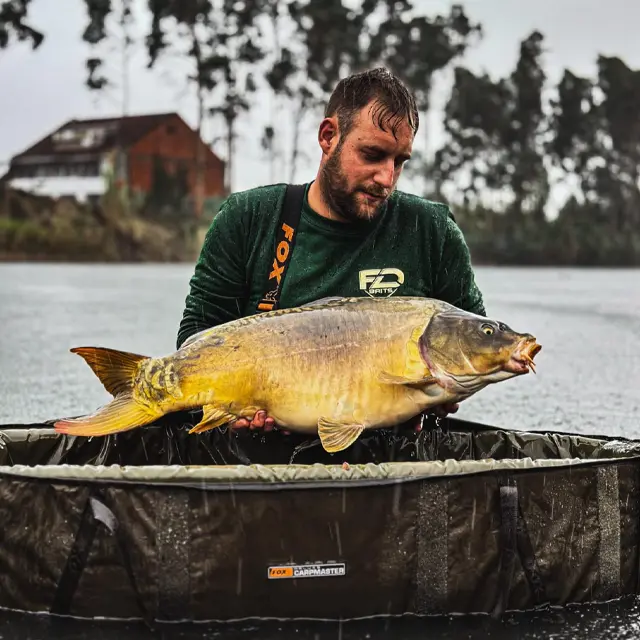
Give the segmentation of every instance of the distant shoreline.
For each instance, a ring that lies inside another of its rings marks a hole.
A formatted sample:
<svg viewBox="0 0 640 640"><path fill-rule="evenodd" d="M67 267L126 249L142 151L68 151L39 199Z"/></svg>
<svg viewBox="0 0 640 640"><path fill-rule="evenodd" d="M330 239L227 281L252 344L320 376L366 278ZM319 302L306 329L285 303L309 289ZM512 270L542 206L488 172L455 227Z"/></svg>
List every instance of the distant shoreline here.
<svg viewBox="0 0 640 640"><path fill-rule="evenodd" d="M87 265L96 264L111 265L128 264L132 265L155 264L191 264L195 261L186 259L152 260L143 260L145 259L136 260L102 259L88 260L84 257L78 259L48 255L27 255L23 253L0 252L0 264L59 264L78 265L83 264Z"/></svg>
<svg viewBox="0 0 640 640"><path fill-rule="evenodd" d="M83 258L73 259L42 255L35 255L14 254L0 251L0 266L4 264L23 265L31 264L79 265L89 266L94 265L112 266L123 265L133 266L154 265L160 266L167 265L195 265L196 260L181 259L177 260L133 260L103 259L87 260ZM630 271L640 270L640 265L602 265L594 264L590 265L554 264L531 264L523 263L519 264L496 262L472 261L473 268L493 268L539 270L546 270L551 269L565 271L573 270Z"/></svg>
<svg viewBox="0 0 640 640"><path fill-rule="evenodd" d="M111 264L193 264L198 258L210 221L194 219L186 215L162 216L160 212L148 211L143 214L124 208L114 194L107 194L99 206L89 206L69 199L44 197L10 189L0 190L0 263ZM633 233L613 232L604 227L573 227L573 223L539 222L529 219L515 223L503 215L492 214L492 224L480 224L473 214L460 215L460 226L470 250L473 266L521 268L631 269L640 267L640 237Z"/></svg>

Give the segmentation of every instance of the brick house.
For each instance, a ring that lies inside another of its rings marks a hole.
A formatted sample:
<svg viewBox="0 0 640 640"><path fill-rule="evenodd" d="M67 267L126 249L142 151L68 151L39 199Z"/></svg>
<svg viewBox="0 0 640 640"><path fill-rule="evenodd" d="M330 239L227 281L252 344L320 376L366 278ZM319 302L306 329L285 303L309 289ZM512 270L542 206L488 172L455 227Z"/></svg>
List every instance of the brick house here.
<svg viewBox="0 0 640 640"><path fill-rule="evenodd" d="M198 136L176 112L157 114L82 120L71 120L11 159L8 173L2 178L12 187L43 195L76 197L80 201L95 200L111 187L121 188L133 204L140 204L153 193L156 186L161 192L167 183L179 175L185 196L197 207L198 201L196 162L199 152L203 168L201 184L202 203L205 208L215 207L226 194L224 183L225 163Z"/></svg>

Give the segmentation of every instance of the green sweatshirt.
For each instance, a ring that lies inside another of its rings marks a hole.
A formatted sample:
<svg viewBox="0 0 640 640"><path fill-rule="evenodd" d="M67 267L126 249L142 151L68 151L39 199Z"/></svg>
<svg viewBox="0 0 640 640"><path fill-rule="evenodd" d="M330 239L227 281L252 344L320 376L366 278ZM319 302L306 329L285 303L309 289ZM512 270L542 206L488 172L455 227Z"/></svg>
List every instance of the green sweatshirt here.
<svg viewBox="0 0 640 640"><path fill-rule="evenodd" d="M486 316L481 293L475 282L467 245L447 206L396 190L389 199L383 212L373 224L368 222L345 223L326 219L310 208L306 194L294 249L281 293L280 308L288 308L329 296L420 296L437 298L469 311ZM233 194L223 202L208 231L193 275L177 337L177 348L191 335L216 325L255 313L273 262L275 233L286 185L276 184Z"/></svg>

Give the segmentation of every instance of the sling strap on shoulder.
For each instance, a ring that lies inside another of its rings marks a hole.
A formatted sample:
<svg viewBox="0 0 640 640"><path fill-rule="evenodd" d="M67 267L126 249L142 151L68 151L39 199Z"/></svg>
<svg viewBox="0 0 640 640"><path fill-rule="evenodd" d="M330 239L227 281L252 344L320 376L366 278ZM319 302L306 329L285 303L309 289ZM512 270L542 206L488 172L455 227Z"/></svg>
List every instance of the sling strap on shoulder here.
<svg viewBox="0 0 640 640"><path fill-rule="evenodd" d="M294 247L305 193L305 185L287 185L276 233L273 258L264 288L265 292L257 305L257 312L270 311L278 308L281 292Z"/></svg>

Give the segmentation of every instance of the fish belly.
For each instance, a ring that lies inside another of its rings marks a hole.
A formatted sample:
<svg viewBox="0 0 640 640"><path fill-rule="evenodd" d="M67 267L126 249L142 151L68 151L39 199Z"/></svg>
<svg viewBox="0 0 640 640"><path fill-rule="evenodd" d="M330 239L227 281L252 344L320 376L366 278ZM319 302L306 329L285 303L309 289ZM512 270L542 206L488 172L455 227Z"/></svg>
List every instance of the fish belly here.
<svg viewBox="0 0 640 640"><path fill-rule="evenodd" d="M349 375L336 371L333 375L323 372L319 375L299 373L298 379L302 383L294 383L294 377L279 380L280 384L272 387L273 393L265 393L265 408L278 424L296 431L313 432L317 430L318 421L322 418L346 424L362 424L368 429L391 427L410 419L440 401L440 388L427 391L411 386L378 383L375 375L366 375L368 371L356 370L361 375Z"/></svg>
<svg viewBox="0 0 640 640"><path fill-rule="evenodd" d="M259 402L278 424L293 430L315 433L320 418L329 419L347 424L362 424L369 428L394 425L419 414L427 396L415 388L402 385L385 384L380 382L381 373L386 370L397 370L397 364L393 361L395 356L404 352L406 339L404 334L395 342L372 340L370 335L360 340L354 339L325 344L317 348L293 351L281 363L264 369L259 377Z"/></svg>
<svg viewBox="0 0 640 640"><path fill-rule="evenodd" d="M381 383L379 377L382 371L398 373L406 356L408 342L415 327L426 321L424 309L388 310L384 304L373 304L368 308L333 307L310 313L286 313L276 316L256 316L222 329L183 353L179 368L185 400L194 405L210 404L237 415L252 415L253 410L264 409L280 426L302 432L316 432L320 417L350 424L363 424L368 428L396 424L419 414L426 398L416 387Z"/></svg>

